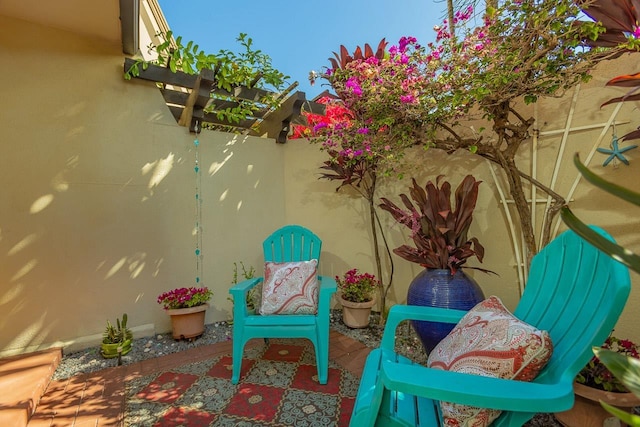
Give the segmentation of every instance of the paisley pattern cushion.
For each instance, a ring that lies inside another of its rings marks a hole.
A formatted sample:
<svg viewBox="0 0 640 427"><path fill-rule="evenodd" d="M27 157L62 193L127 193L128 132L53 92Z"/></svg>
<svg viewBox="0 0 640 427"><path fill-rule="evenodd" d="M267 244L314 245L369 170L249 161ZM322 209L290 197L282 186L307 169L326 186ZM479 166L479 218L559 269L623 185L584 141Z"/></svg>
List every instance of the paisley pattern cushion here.
<svg viewBox="0 0 640 427"><path fill-rule="evenodd" d="M316 314L317 312L319 286L317 278L317 266L318 260L277 263L275 262L266 262L260 310L260 314Z"/></svg>
<svg viewBox="0 0 640 427"><path fill-rule="evenodd" d="M499 298L491 296L471 309L454 328L435 348L429 356L427 364L432 368L492 377L529 381L533 380L550 358L553 350L551 339L546 331L541 331L517 318L506 309ZM464 426L483 427L487 426L500 415L501 411L475 407L447 402L441 402L441 409L446 426Z"/></svg>

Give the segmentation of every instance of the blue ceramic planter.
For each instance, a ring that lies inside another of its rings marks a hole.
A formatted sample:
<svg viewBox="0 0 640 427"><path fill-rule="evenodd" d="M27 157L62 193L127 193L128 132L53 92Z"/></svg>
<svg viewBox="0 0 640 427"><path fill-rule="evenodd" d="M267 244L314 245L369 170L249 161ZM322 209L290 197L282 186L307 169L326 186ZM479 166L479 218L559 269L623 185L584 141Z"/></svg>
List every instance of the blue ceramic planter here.
<svg viewBox="0 0 640 427"><path fill-rule="evenodd" d="M478 284L460 269L453 276L448 269L424 269L411 283L408 290L407 301L408 305L424 306L468 310L484 299L484 295ZM412 320L411 324L421 340L423 346L428 353L452 330L455 324Z"/></svg>

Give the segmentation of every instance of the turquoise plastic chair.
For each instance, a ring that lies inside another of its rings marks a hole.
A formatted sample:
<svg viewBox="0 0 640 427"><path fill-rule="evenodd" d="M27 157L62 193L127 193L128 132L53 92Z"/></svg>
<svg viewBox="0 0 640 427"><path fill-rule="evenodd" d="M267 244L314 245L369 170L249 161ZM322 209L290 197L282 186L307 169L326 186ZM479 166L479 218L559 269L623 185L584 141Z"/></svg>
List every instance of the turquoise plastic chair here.
<svg viewBox="0 0 640 427"><path fill-rule="evenodd" d="M261 315L248 312L245 302L248 291L263 281L263 277L246 280L235 285L229 291L234 301L233 314L234 318L233 329L233 350L232 383L237 384L240 377L243 350L246 343L253 338L290 338L307 338L314 344L319 384L326 384L328 379L328 362L330 307L331 296L337 291L336 280L327 276L319 276L319 303L316 315ZM288 225L277 230L263 241L264 260L273 262L306 261L315 259L319 261L322 243L319 237L306 228L298 225Z"/></svg>
<svg viewBox="0 0 640 427"><path fill-rule="evenodd" d="M610 333L622 312L630 291L630 276L627 268L595 248L571 231L566 231L555 239L533 258L526 289L514 313L520 319L541 329L549 331L554 347L551 359L543 370L533 382L498 379L432 369L416 364L394 352L394 333L400 322L409 319L456 323L466 312L446 309L396 305L390 311L380 348L373 350L367 358L351 419L350 426L441 426L438 401L446 401L503 410L501 415L491 426L520 426L540 412L558 412L570 409L574 404L573 382L576 375L593 356L592 347L601 345ZM613 241L612 237L597 227L592 228Z"/></svg>

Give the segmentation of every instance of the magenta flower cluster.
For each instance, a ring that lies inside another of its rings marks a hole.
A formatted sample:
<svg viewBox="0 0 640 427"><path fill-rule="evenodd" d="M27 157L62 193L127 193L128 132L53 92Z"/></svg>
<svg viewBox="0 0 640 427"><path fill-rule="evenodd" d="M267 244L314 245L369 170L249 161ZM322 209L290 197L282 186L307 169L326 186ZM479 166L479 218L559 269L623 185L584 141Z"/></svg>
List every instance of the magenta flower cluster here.
<svg viewBox="0 0 640 427"><path fill-rule="evenodd" d="M615 377L603 363L598 358L594 356L584 368L579 373L576 378L577 382L583 384L602 390L625 393L629 391L622 381ZM614 336L609 336L602 346L602 348L636 359L640 359L640 345L625 339L620 339Z"/></svg>
<svg viewBox="0 0 640 427"><path fill-rule="evenodd" d="M190 287L188 288L184 287L182 288L177 288L163 293L158 296L157 301L158 303L163 305L165 309L172 309L187 308L202 305L208 302L212 296L212 292L206 287L197 288L195 287Z"/></svg>
<svg viewBox="0 0 640 427"><path fill-rule="evenodd" d="M359 273L358 269L354 268L346 272L343 277L336 276L336 281L340 289L342 298L352 302L363 302L371 300L379 282L374 275L367 273Z"/></svg>

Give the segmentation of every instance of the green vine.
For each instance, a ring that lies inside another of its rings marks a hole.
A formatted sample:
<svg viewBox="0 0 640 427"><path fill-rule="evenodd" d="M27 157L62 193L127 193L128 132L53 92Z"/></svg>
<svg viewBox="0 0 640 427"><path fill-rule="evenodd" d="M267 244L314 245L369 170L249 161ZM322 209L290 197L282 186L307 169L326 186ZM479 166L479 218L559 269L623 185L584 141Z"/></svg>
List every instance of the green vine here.
<svg viewBox="0 0 640 427"><path fill-rule="evenodd" d="M167 67L174 73L179 71L189 74L196 74L205 68L214 71L216 88L227 92L226 94L213 91L211 95L214 99L237 102L236 106L216 110L209 106L206 112L215 114L217 118L235 124L252 117L255 112L261 109L276 109L280 106L281 98L277 96L284 89L289 77L272 66L270 56L253 48L253 40L244 33L240 33L237 40L244 49L238 53L223 49L216 54L207 54L194 41L189 41L184 44L181 35L174 40L172 31L156 34L165 41L159 45L149 44L148 51L157 55L157 59L149 61L139 59L123 74L126 80L140 76L140 69L145 70L151 65ZM256 88L264 91L256 102L236 99L233 95L235 90L242 87L250 89Z"/></svg>

